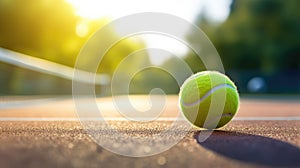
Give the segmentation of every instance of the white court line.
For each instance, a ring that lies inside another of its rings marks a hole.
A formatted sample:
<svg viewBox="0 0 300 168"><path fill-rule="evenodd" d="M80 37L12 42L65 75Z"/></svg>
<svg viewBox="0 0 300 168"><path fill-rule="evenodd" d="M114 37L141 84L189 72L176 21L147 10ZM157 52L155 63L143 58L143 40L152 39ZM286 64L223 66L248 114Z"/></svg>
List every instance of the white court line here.
<svg viewBox="0 0 300 168"><path fill-rule="evenodd" d="M297 116L293 117L237 117L232 120L244 121L242 120L248 121L246 120L251 121L260 120L258 121L265 120L277 121L288 120L300 120L300 116L297 117Z"/></svg>
<svg viewBox="0 0 300 168"><path fill-rule="evenodd" d="M19 108L31 106L38 105L46 103L49 103L55 101L60 101L68 98L64 98L60 97L61 98L41 98L37 99L21 100L1 100L0 98L0 110L3 109Z"/></svg>
<svg viewBox="0 0 300 168"><path fill-rule="evenodd" d="M130 121L128 119L124 118L82 118L79 120L79 118L24 118L11 117L7 118L0 118L0 121ZM260 121L264 120L275 121L296 120L300 120L300 116L298 117L236 117L232 120L241 121ZM181 121L185 121L185 119L183 118L168 118L164 117L166 118L159 118L153 121L174 121L176 120ZM140 120L144 120L146 119L142 119Z"/></svg>

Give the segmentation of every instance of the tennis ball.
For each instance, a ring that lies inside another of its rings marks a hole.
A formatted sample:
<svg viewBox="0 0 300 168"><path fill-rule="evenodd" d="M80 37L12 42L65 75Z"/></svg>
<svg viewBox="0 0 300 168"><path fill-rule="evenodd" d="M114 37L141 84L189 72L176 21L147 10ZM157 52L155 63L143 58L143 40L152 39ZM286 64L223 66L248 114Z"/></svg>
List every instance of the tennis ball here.
<svg viewBox="0 0 300 168"><path fill-rule="evenodd" d="M225 75L215 71L203 71L189 77L183 84L180 90L179 96L179 100L180 106L181 111L187 120L195 126L202 128L211 129L219 128L227 124L233 118L237 111L239 106L239 97L237 89L234 83Z"/></svg>

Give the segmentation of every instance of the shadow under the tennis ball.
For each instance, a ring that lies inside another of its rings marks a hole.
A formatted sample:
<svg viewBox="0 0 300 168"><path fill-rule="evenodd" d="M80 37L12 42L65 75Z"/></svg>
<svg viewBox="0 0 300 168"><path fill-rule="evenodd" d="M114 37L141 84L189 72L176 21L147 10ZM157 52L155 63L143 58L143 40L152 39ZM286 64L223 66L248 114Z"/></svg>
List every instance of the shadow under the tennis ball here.
<svg viewBox="0 0 300 168"><path fill-rule="evenodd" d="M213 131L210 137L203 142L199 142L199 135L200 131L195 133L195 138L199 144L203 147L216 153L238 161L251 163L274 167L300 167L300 148L291 144L275 139L257 135L254 135L236 132L222 131Z"/></svg>

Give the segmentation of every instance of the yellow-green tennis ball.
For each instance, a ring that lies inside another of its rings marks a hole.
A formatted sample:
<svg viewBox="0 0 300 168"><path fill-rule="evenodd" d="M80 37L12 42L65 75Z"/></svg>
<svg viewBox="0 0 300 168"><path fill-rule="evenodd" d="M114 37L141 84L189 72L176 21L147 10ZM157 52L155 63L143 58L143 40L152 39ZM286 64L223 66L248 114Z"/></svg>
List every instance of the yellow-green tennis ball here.
<svg viewBox="0 0 300 168"><path fill-rule="evenodd" d="M196 126L201 128L212 129L218 128L223 126L229 122L233 118L237 111L239 106L239 97L237 89L234 83L225 75L215 71L204 71L193 75L186 80L180 89L179 98L180 107L181 111L189 122Z"/></svg>

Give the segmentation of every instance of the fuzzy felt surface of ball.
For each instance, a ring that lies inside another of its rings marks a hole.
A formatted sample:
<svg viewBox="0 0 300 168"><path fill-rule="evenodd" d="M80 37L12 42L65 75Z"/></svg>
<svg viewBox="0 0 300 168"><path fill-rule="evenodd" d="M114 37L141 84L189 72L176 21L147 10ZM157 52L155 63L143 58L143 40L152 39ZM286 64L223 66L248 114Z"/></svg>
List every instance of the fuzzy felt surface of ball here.
<svg viewBox="0 0 300 168"><path fill-rule="evenodd" d="M216 129L221 127L225 125L230 122L237 112L239 107L239 95L237 89L235 85L226 75L216 71L202 71L191 76L184 82L180 89L179 98L179 103L180 109L183 114L188 121L195 126L201 128L212 129Z"/></svg>

